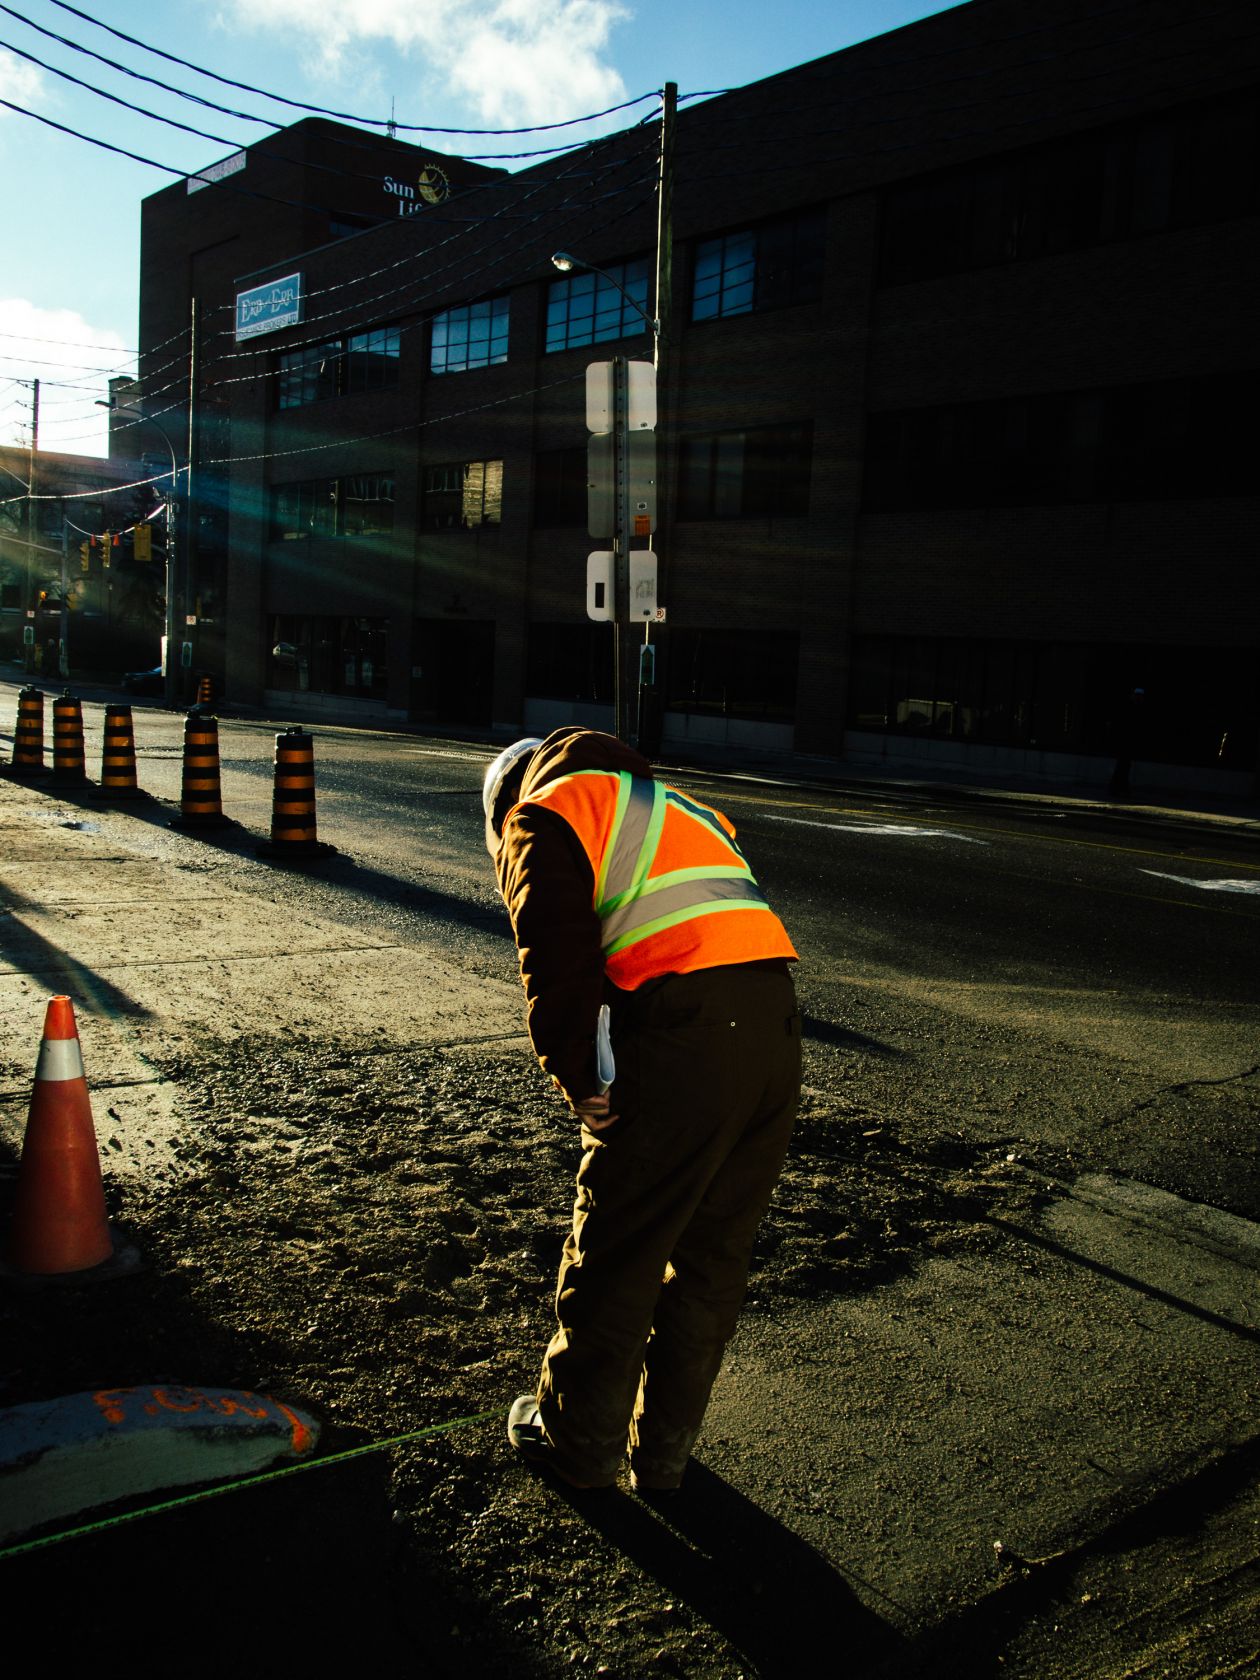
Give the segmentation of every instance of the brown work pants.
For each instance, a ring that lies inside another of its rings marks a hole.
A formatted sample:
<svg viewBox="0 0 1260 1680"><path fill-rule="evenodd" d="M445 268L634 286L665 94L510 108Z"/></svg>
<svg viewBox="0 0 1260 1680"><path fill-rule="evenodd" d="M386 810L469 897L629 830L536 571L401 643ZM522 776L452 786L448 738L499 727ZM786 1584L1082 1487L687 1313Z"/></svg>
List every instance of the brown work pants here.
<svg viewBox="0 0 1260 1680"><path fill-rule="evenodd" d="M800 1026L792 981L784 964L747 964L669 976L614 999L612 1034L618 1074L610 1096L617 1123L600 1134L585 1128L572 1227L561 1263L556 1296L557 1328L544 1358L538 1396L541 1418L561 1469L594 1486L612 1481L629 1447L632 1468L647 1481L666 1485L680 1477L700 1428L712 1386L744 1297L752 1243L782 1165L800 1094Z"/></svg>

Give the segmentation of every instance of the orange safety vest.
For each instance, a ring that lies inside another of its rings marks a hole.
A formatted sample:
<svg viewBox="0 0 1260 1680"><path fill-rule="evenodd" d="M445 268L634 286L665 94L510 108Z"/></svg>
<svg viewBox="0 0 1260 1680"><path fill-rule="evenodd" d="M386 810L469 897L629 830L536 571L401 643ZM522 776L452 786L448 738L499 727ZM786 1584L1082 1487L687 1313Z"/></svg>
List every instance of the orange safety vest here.
<svg viewBox="0 0 1260 1680"><path fill-rule="evenodd" d="M530 793L521 804L551 810L570 824L590 861L595 878L594 907L599 918L606 972L614 984L629 991L663 974L797 955L778 917L772 912L736 842L734 828L723 814L663 783L626 772L591 770L566 774Z"/></svg>

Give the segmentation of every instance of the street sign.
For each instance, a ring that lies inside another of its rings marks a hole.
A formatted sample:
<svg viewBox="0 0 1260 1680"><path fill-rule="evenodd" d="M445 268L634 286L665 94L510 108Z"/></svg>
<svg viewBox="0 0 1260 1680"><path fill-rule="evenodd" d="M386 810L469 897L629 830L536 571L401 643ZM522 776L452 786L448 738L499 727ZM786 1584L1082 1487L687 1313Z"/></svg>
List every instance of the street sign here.
<svg viewBox="0 0 1260 1680"><path fill-rule="evenodd" d="M657 417L656 390L656 370L652 362L631 360L626 362L627 382L627 426L630 431L655 429ZM586 423L589 430L596 433L612 432L615 425L615 408L614 361L589 363L586 372Z"/></svg>
<svg viewBox="0 0 1260 1680"><path fill-rule="evenodd" d="M588 441L588 533L592 538L610 540L616 535L615 434L609 431L592 435Z"/></svg>
<svg viewBox="0 0 1260 1680"><path fill-rule="evenodd" d="M657 555L651 550L630 551L629 557L629 615L632 621L654 620L657 610Z"/></svg>
<svg viewBox="0 0 1260 1680"><path fill-rule="evenodd" d="M596 622L612 622L614 618L615 587L614 556L611 551L598 551L588 554L586 608L588 618Z"/></svg>
<svg viewBox="0 0 1260 1680"><path fill-rule="evenodd" d="M617 533L615 432L593 434L588 441L588 533L592 538L611 540ZM653 534L656 526L655 432L642 430L627 433L627 496L633 533L641 536Z"/></svg>

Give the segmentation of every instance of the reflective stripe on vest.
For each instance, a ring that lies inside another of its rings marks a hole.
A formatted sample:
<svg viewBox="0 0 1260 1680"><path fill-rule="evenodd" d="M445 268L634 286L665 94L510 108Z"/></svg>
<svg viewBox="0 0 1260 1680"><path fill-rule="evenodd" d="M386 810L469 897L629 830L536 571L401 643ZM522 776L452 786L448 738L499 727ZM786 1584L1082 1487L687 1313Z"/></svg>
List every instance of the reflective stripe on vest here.
<svg viewBox="0 0 1260 1680"><path fill-rule="evenodd" d="M596 879L595 908L601 922L601 945L606 957L692 918L734 909L770 911L768 904L735 842L711 811L663 784L620 771L613 824ZM729 851L731 863L679 868L653 877L650 873L659 847L667 809L671 805L707 827Z"/></svg>

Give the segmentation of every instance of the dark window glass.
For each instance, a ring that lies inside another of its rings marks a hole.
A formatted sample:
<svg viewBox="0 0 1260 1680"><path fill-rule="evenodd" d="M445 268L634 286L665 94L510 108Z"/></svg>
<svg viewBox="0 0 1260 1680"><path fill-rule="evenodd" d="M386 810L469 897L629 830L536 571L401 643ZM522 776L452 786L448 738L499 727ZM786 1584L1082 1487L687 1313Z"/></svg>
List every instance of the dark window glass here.
<svg viewBox="0 0 1260 1680"><path fill-rule="evenodd" d="M1260 710L1260 648L1212 648L868 636L854 639L848 722L850 729L1116 757L1122 750L1134 759L1248 771L1254 766Z"/></svg>
<svg viewBox="0 0 1260 1680"><path fill-rule="evenodd" d="M432 327L430 367L434 374L465 371L507 361L508 350L509 300L506 296L446 310L433 318Z"/></svg>
<svg viewBox="0 0 1260 1680"><path fill-rule="evenodd" d="M342 346L340 340L330 340L281 353L277 359L277 403L280 409L294 408L337 395Z"/></svg>
<svg viewBox="0 0 1260 1680"><path fill-rule="evenodd" d="M387 473L365 473L337 479L321 479L271 487L271 535L273 539L290 539L316 535L361 536L392 533L394 521L394 477Z"/></svg>
<svg viewBox="0 0 1260 1680"><path fill-rule="evenodd" d="M423 528L431 531L480 528L501 523L503 464L500 460L441 464L424 469Z"/></svg>
<svg viewBox="0 0 1260 1680"><path fill-rule="evenodd" d="M679 627L671 631L666 683L666 706L671 710L765 721L790 721L795 715L799 638L794 632Z"/></svg>
<svg viewBox="0 0 1260 1680"><path fill-rule="evenodd" d="M279 353L276 359L276 402L279 409L290 409L351 392L379 389L397 384L402 332L397 326L384 326Z"/></svg>
<svg viewBox="0 0 1260 1680"><path fill-rule="evenodd" d="M272 618L268 686L274 689L343 695L362 698L383 698L387 691L387 659L389 622L386 618L280 615Z"/></svg>
<svg viewBox="0 0 1260 1680"><path fill-rule="evenodd" d="M1091 391L1044 393L868 416L864 502L867 511L1002 505L1058 505L1074 502L1163 500L1254 495L1256 450L1260 443L1260 374L1252 372Z"/></svg>
<svg viewBox="0 0 1260 1680"><path fill-rule="evenodd" d="M341 531L348 536L387 534L393 531L394 524L394 476L385 472L345 476L341 481Z"/></svg>
<svg viewBox="0 0 1260 1680"><path fill-rule="evenodd" d="M702 241L696 247L692 294L692 320L716 319L818 300L821 293L824 263L825 215L821 210L810 212Z"/></svg>
<svg viewBox="0 0 1260 1680"><path fill-rule="evenodd" d="M576 624L534 623L528 629L526 668L526 692L531 697L610 705L613 699L613 649L611 629L607 625L585 622Z"/></svg>
<svg viewBox="0 0 1260 1680"><path fill-rule="evenodd" d="M1260 90L1250 89L1204 105L1183 107L889 187L882 197L879 281L893 284L1090 247L1104 242L1248 214L1260 209Z"/></svg>
<svg viewBox="0 0 1260 1680"><path fill-rule="evenodd" d="M587 528L587 450L582 447L541 452L536 456L534 526L546 528Z"/></svg>
<svg viewBox="0 0 1260 1680"><path fill-rule="evenodd" d="M374 390L392 387L398 384L401 337L399 327L394 326L373 329L367 332L350 335L346 341L345 358L345 388L347 392Z"/></svg>
<svg viewBox="0 0 1260 1680"><path fill-rule="evenodd" d="M679 518L687 519L800 516L808 512L812 435L810 423L798 423L736 431L696 434L683 438L680 447Z"/></svg>
<svg viewBox="0 0 1260 1680"><path fill-rule="evenodd" d="M634 336L650 331L646 316L648 312L649 267L647 259L637 259L631 262L610 265L600 275L588 270L550 283L548 293L545 335L546 353Z"/></svg>
<svg viewBox="0 0 1260 1680"><path fill-rule="evenodd" d="M271 536L282 540L318 535L330 535L336 532L337 480L322 479L273 486L271 493Z"/></svg>

